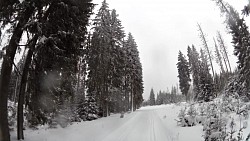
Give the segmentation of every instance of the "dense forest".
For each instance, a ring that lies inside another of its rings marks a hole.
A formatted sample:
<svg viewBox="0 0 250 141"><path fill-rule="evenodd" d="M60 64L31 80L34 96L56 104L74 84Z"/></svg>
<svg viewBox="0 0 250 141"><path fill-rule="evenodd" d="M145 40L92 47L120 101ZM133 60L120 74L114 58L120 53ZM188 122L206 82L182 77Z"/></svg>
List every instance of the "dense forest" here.
<svg viewBox="0 0 250 141"><path fill-rule="evenodd" d="M143 91L142 68L136 42L131 32L126 35L115 9L110 10L105 0L103 1L99 10L95 15L95 18L90 20L95 4L90 0L26 0L22 1L16 0L0 0L0 58L1 66L0 89L0 141L10 141L10 136L9 131L17 124L17 134L18 140L24 139L24 125L34 129L39 125L49 124L52 127L58 124L65 126L71 122L86 120L92 120L101 117L109 116L111 112L116 113L129 111L133 111L140 107L143 100L142 95ZM17 57L21 58L16 64L14 60Z"/></svg>
<svg viewBox="0 0 250 141"><path fill-rule="evenodd" d="M234 54L237 58L237 70L232 69L229 59L228 48L221 33L217 31L217 36L213 38L214 45L209 45L207 37L200 24L197 24L198 34L203 47L199 48L195 45L187 45L186 53L179 50L177 68L179 81L178 86L173 86L170 90L155 92L151 88L149 99L145 102L142 95L144 91L142 68L137 43L131 32L126 33L115 9L110 9L108 3L104 0L96 13L93 12L96 5L91 0L0 0L0 141L10 141L10 131L17 127L17 140L24 140L24 129L28 127L35 130L42 125L48 124L50 128L54 128L58 125L65 127L73 122L78 122L92 120L102 117L107 117L114 113L132 112L142 106L186 102L208 103L222 95L239 99L244 102L250 102L250 35L246 20L250 11L250 3L242 8L241 14L236 11L233 6L221 0L212 0L218 6L225 21L225 25L232 38L232 43L234 50ZM219 72L215 70L214 61L219 65ZM193 106L188 110L193 114ZM206 129L206 135L211 135L210 128L208 134ZM17 63L14 58L18 58ZM223 129L219 127L218 131Z"/></svg>

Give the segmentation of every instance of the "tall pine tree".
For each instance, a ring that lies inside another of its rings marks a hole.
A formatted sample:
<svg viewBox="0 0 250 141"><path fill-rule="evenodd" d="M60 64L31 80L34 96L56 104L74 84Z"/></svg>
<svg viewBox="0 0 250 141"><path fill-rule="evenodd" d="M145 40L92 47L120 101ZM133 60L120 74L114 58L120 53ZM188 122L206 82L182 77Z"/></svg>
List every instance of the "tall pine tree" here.
<svg viewBox="0 0 250 141"><path fill-rule="evenodd" d="M239 75L238 80L239 86L241 86L242 87L237 90L240 96L244 96L248 98L249 101L250 97L249 93L250 87L250 57L250 53L249 49L250 45L250 34L244 18L241 18L239 14L232 6L225 2L221 0L214 0L218 6L219 6L222 13L226 15L226 21L227 27L229 30L229 32L232 36L232 42L234 45L234 53L238 58L238 62L237 60L238 65ZM245 9L244 8L243 13L248 14L247 11L249 10Z"/></svg>
<svg viewBox="0 0 250 141"><path fill-rule="evenodd" d="M150 92L149 102L150 106L156 105L155 104L156 101L154 92L153 87Z"/></svg>
<svg viewBox="0 0 250 141"><path fill-rule="evenodd" d="M125 43L124 49L125 49L126 60L125 64L126 64L125 70L126 68L126 77L127 79L125 80L129 90L127 91L130 96L130 100L131 106L130 106L132 111L139 107L143 100L142 93L143 95L143 82L142 69L142 65L140 61L139 52L137 48L137 45L131 33L129 33L128 36L128 38Z"/></svg>
<svg viewBox="0 0 250 141"><path fill-rule="evenodd" d="M215 95L214 96L214 91L213 80L211 75L209 71L208 59L206 55L202 49L201 48L200 55L201 53L200 59L201 57L200 70L200 80L199 85L200 93L198 95L197 100L203 100L203 101L207 102L213 99Z"/></svg>
<svg viewBox="0 0 250 141"><path fill-rule="evenodd" d="M194 95L195 93L194 99L197 99L197 97L200 92L199 83L200 85L200 70L201 72L200 65L200 58L199 54L194 45L192 45L192 48L188 46L187 52L188 60L192 76L192 80L194 89Z"/></svg>
<svg viewBox="0 0 250 141"><path fill-rule="evenodd" d="M187 102L187 96L190 85L190 80L191 82L190 75L190 71L188 62L185 57L180 50L178 56L178 61L177 66L178 70L179 84L182 94L185 95L186 99Z"/></svg>

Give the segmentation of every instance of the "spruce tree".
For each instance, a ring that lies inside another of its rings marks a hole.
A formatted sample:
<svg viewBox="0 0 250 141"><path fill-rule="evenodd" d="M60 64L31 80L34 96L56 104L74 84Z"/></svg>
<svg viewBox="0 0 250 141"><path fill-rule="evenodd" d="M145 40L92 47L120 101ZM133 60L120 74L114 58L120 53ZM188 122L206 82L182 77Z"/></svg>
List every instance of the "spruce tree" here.
<svg viewBox="0 0 250 141"><path fill-rule="evenodd" d="M122 111L123 95L124 97L123 88L124 66L124 53L122 49L124 43L123 38L124 40L125 35L121 22L118 18L119 15L115 12L117 11L113 9L111 12L111 45L110 56L112 57L110 63L109 69L109 73L110 83L109 81L110 92L112 99L111 104L112 108L110 109L113 111L120 112Z"/></svg>
<svg viewBox="0 0 250 141"><path fill-rule="evenodd" d="M128 91L129 91L131 102L130 100L131 106L131 110L134 110L139 107L143 100L142 93L143 95L143 82L142 69L142 65L140 61L139 52L137 48L137 45L131 33L128 34L128 39L126 40L124 48L125 49L126 63L125 61L126 67L126 82L129 89Z"/></svg>
<svg viewBox="0 0 250 141"><path fill-rule="evenodd" d="M232 36L232 42L234 45L234 53L238 58L238 62L237 60L238 65L239 75L238 79L240 79L236 82L240 83L238 85L242 86L238 93L240 96L244 96L250 99L249 93L250 87L250 79L249 81L250 75L250 54L249 50L250 42L250 34L244 18L241 18L239 14L232 6L225 2L221 0L214 0L218 6L219 6L222 13L226 15L226 21L227 27L229 30L229 32ZM243 14L247 14L246 11L248 9L244 10L243 9Z"/></svg>
<svg viewBox="0 0 250 141"><path fill-rule="evenodd" d="M185 95L186 99L187 102L187 96L190 85L190 71L189 67L188 62L185 57L180 50L178 56L178 61L177 66L178 70L179 84L182 94Z"/></svg>
<svg viewBox="0 0 250 141"><path fill-rule="evenodd" d="M53 109L60 109L58 104L64 103L63 99L67 92L73 94L74 81L71 79L74 74L75 62L78 50L80 47L86 33L86 28L92 5L89 1L63 1L57 2L48 1L41 3L49 8L43 9L42 5L39 5L37 15L32 16L31 19L35 21L26 26L28 32L34 35L31 40L28 40L28 52L26 56L25 66L23 71L18 106L18 138L23 138L21 131L23 130L22 126L23 116L22 112L23 108L24 95L27 79L34 83L29 83L28 87L29 89L30 95L26 97L27 105L34 115L31 115L42 123L47 122L50 117L46 117L45 114L51 113L56 114L50 110ZM41 99L40 94L37 90L44 91L49 90L45 97L51 96L54 97L48 100L54 107L48 110L46 106L40 104L43 99ZM52 71L54 71L53 78L56 79L50 82L62 81L63 83L52 88L45 84L41 87L41 80L44 80L50 76ZM61 17L60 14L63 14L64 19L59 19L56 17ZM53 67L51 63L57 60ZM32 62L32 71L29 71ZM63 94L60 96L55 96L59 93ZM71 9L70 12L66 10L67 8ZM59 65L64 66L59 69ZM60 9L65 10L64 12L60 11ZM36 63L42 60L42 63ZM30 77L28 79L28 70ZM56 103L53 103L49 100L52 100ZM73 101L67 101L68 104ZM68 20L71 18L76 20ZM68 32L74 30L76 32ZM32 54L37 50L36 54ZM50 64L50 68L46 67ZM45 71L44 75L41 71ZM35 70L35 73L30 73ZM65 40L66 37L69 40ZM37 51L38 47L40 50ZM53 33L58 33L57 35Z"/></svg>
<svg viewBox="0 0 250 141"><path fill-rule="evenodd" d="M210 101L211 100L215 97L214 93L214 89L213 80L211 75L209 71L208 62L207 63L208 57L207 59L206 55L202 49L201 48L200 55L201 53L200 59L201 57L200 72L200 79L199 86L200 92L197 98L197 100L202 100L206 102Z"/></svg>
<svg viewBox="0 0 250 141"><path fill-rule="evenodd" d="M93 34L91 40L91 44L87 50L88 52L88 57L87 61L88 65L88 72L89 70L87 83L88 91L88 95L92 95L96 97L97 103L101 110L103 116L107 116L108 114L108 105L110 98L110 96L108 90L109 85L108 87L109 66L109 62L111 59L110 53L111 49L111 33L108 31L111 31L111 16L110 14L108 5L105 0L104 0L94 20L94 29Z"/></svg>
<svg viewBox="0 0 250 141"><path fill-rule="evenodd" d="M125 34L122 27L121 22L118 18L118 15L115 10L110 11L108 8L108 4L104 0L102 5L98 12L95 19L93 35L92 36L90 45L87 49L88 54L87 56L88 70L89 70L87 83L88 89L88 94L95 95L104 117L105 116L109 115L110 111L115 112L131 109L132 110L139 106L138 101L142 102L142 93L143 87L138 83L142 83L142 73L137 46L131 34L128 35L128 40L124 41Z"/></svg>
<svg viewBox="0 0 250 141"><path fill-rule="evenodd" d="M176 102L177 98L176 100L177 96L177 88L174 86L172 86L170 94L170 103L176 103Z"/></svg>
<svg viewBox="0 0 250 141"><path fill-rule="evenodd" d="M201 72L200 65L200 58L199 54L196 49L194 45L192 45L192 48L188 46L187 52L188 52L187 54L189 62L190 69L191 71L193 84L195 96L194 95L194 99L197 99L197 97L200 92L199 83L200 85L200 70Z"/></svg>
<svg viewBox="0 0 250 141"><path fill-rule="evenodd" d="M24 26L28 23L29 20L31 15L35 12L35 6L34 2L28 2L22 5L21 5L19 1L15 0L16 1L5 1L2 6L1 4L0 7L0 19L2 22L2 26L4 27L12 22L11 27L14 30L10 30L13 32L8 44L6 48L6 54L4 55L1 69L0 80L0 114L1 112L0 121L0 134L1 136L0 141L9 141L10 139L9 129L7 116L8 116L7 108L8 92L8 88L10 81L12 66L18 45L22 36L24 30ZM20 8L25 10L17 10L20 9ZM17 15L15 14L18 13Z"/></svg>
<svg viewBox="0 0 250 141"><path fill-rule="evenodd" d="M155 104L155 96L153 88L152 88L150 92L149 102L150 106L156 105Z"/></svg>

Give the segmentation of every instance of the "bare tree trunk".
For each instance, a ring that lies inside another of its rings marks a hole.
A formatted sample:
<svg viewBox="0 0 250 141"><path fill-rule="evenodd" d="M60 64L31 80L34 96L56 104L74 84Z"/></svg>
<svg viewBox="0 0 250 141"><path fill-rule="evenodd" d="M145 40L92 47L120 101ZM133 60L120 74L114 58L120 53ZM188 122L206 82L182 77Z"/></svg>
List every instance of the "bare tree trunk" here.
<svg viewBox="0 0 250 141"><path fill-rule="evenodd" d="M232 72L230 62L228 56L227 48L226 47L223 39L219 31L217 33L217 39L219 43L221 49L223 53L224 58L226 59L230 70L230 72Z"/></svg>
<svg viewBox="0 0 250 141"><path fill-rule="evenodd" d="M126 74L124 80L125 78L124 82L125 80L124 85L125 89L124 87L125 91L125 99L123 103L124 103L124 112L129 111L129 105L128 107L129 103L129 96L128 91L128 87L127 83L128 85L127 80L127 76L126 75L128 74ZM125 69L125 73L127 73L126 71L126 67Z"/></svg>
<svg viewBox="0 0 250 141"><path fill-rule="evenodd" d="M135 111L134 110L134 103L133 90L133 86L131 86L131 112Z"/></svg>
<svg viewBox="0 0 250 141"><path fill-rule="evenodd" d="M15 85L15 90L14 95L12 100L13 100L15 104L17 99L17 97L16 99L17 95L18 87L19 80L19 76L17 76L17 79Z"/></svg>
<svg viewBox="0 0 250 141"><path fill-rule="evenodd" d="M226 56L222 55L223 61L226 67L227 72L229 72L227 62L225 57ZM221 53L223 54L223 52Z"/></svg>
<svg viewBox="0 0 250 141"><path fill-rule="evenodd" d="M225 74L225 70L223 66L222 59L222 57L219 50L216 42L214 38L213 38L215 46L215 49L216 61L220 67L222 73Z"/></svg>
<svg viewBox="0 0 250 141"><path fill-rule="evenodd" d="M110 116L109 111L109 105L107 101L106 103L106 107L107 113L107 117Z"/></svg>
<svg viewBox="0 0 250 141"><path fill-rule="evenodd" d="M1 113L0 120L0 141L10 141L10 137L8 123L7 103L8 99L8 87L9 85L12 68L12 63L14 59L14 55L15 56L18 44L22 36L23 32L23 26L28 22L29 18L33 12L34 8L28 8L24 13L24 17L21 17L20 20L15 28L11 38L8 46L6 49L6 54L3 59L1 74L0 79L0 115Z"/></svg>
<svg viewBox="0 0 250 141"><path fill-rule="evenodd" d="M18 105L17 122L17 140L24 139L23 128L23 109L25 93L27 81L29 67L31 63L32 57L36 43L38 39L38 35L35 35L32 42L31 41L30 49L29 49L26 57L25 62L23 69L23 71L21 79L21 83L19 93Z"/></svg>
<svg viewBox="0 0 250 141"><path fill-rule="evenodd" d="M29 49L27 54L26 56L25 63L23 69L22 77L21 78L21 83L19 93L18 106L17 123L17 136L18 140L23 139L24 139L23 126L23 120L24 122L23 115L23 108L25 95L25 91L26 91L28 75L29 67L31 65L32 57L33 54L36 46L37 41L39 37L38 32L30 41L28 45ZM46 12L43 17L42 17L40 22L43 23L45 22L48 16L51 11L52 3Z"/></svg>
<svg viewBox="0 0 250 141"><path fill-rule="evenodd" d="M83 75L83 79L79 81L81 81L81 92L83 100L85 100L85 84L86 86L85 81L86 74L84 73L86 73L85 70L85 68L83 73L82 71Z"/></svg>
<svg viewBox="0 0 250 141"><path fill-rule="evenodd" d="M80 77L81 69L81 65L82 61L80 60L82 59L80 56L79 60L78 69L77 79L77 83L76 94L79 96L81 92L80 91Z"/></svg>
<svg viewBox="0 0 250 141"><path fill-rule="evenodd" d="M198 29L200 32L200 37L206 50L207 54L208 54L211 67L213 75L213 79L215 75L212 61L211 53L208 47L207 41L201 27L199 24L197 24L199 29Z"/></svg>

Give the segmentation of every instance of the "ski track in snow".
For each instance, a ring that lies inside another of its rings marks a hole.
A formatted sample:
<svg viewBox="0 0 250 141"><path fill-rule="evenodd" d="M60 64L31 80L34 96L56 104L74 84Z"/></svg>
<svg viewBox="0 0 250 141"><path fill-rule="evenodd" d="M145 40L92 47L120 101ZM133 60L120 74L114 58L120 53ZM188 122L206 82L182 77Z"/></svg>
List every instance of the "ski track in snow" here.
<svg viewBox="0 0 250 141"><path fill-rule="evenodd" d="M159 116L155 111L154 109L151 109L147 110L139 110L134 116L134 117L129 119L126 124L125 124L120 127L103 139L103 141L166 141L170 141L170 137L168 136L167 127L162 122L162 121Z"/></svg>
<svg viewBox="0 0 250 141"><path fill-rule="evenodd" d="M202 140L201 133L202 135L202 127L198 126L190 128L185 128L177 126L175 120L180 110L181 106L169 105L160 105L162 106L144 107L138 110L129 114L125 114L124 118L120 118L120 114L114 114L108 117L101 118L97 120L84 122L76 123L65 128L49 129L46 127L42 127L38 130L29 130L31 129L24 130L25 137L25 141L184 141L188 140L193 141L198 141ZM16 141L16 131L11 132L11 140Z"/></svg>

